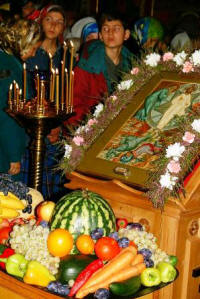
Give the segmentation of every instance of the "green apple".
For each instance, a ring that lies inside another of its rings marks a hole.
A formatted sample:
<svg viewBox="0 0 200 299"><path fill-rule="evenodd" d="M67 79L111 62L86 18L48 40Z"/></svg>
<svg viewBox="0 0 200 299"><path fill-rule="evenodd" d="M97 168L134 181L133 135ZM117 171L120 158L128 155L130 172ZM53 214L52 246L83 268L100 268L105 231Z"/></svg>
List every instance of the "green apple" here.
<svg viewBox="0 0 200 299"><path fill-rule="evenodd" d="M155 286L160 284L161 280L160 273L158 269L154 268L146 268L141 274L141 282L144 286L149 287Z"/></svg>
<svg viewBox="0 0 200 299"><path fill-rule="evenodd" d="M176 270L170 263L164 262L160 262L159 264L158 262L157 269L159 270L161 279L162 282L166 283L174 280L176 276Z"/></svg>

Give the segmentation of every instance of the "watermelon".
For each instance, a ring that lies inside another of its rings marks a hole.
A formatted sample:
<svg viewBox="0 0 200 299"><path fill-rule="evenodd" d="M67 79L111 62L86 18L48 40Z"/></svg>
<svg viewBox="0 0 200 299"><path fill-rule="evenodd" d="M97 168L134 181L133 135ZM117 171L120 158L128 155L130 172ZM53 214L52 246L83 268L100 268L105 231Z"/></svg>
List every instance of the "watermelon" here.
<svg viewBox="0 0 200 299"><path fill-rule="evenodd" d="M104 232L104 236L108 236L110 232L116 231L116 221L114 213L112 209L106 200L102 198L99 194L86 190L76 190L71 192L64 196L56 203L50 224L50 229L53 230L59 228L63 228L69 231L72 235L75 241L80 234L85 234L89 235L91 231L97 228L103 228ZM75 246L74 246L70 254L74 254L78 252Z"/></svg>

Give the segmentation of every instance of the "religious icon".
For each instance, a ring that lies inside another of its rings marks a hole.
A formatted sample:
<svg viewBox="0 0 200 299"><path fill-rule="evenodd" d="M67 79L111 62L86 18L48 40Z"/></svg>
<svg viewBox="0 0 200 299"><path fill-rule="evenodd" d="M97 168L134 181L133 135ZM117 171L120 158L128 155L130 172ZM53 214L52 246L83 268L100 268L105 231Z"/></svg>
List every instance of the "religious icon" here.
<svg viewBox="0 0 200 299"><path fill-rule="evenodd" d="M141 97L137 93L138 99L138 105L141 109L131 111L131 107L135 106L134 100L127 108L127 112L124 112L124 121L120 123L114 120L106 130L109 137L106 143L100 145L101 140L106 140L105 134L97 140L97 143L86 153L86 157L77 169L87 171L87 154L92 159L91 163L99 169L94 169L95 175L100 171L100 176L111 177L115 177L116 173L116 168L125 169L124 173L126 174L122 180L132 184L143 184L147 176L147 172L153 171L154 167L152 162L158 158L158 154L162 149L165 136L176 134L177 126L176 117L185 115L198 104L200 105L200 82L193 82L190 80L180 80L177 74L176 80L171 80L170 76L166 78L161 78L157 83L155 87L150 88L143 99L143 103L141 106ZM112 135L108 132L115 132ZM100 168L104 169L104 176L103 172ZM95 156L93 160L94 153ZM91 168L89 172L91 173Z"/></svg>

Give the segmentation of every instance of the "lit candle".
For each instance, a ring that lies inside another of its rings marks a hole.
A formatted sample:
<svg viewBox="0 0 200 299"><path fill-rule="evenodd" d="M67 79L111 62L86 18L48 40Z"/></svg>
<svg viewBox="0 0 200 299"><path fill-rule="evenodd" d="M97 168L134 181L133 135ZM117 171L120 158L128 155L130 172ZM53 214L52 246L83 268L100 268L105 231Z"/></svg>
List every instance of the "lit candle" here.
<svg viewBox="0 0 200 299"><path fill-rule="evenodd" d="M62 67L61 70L62 71L61 76L61 108L63 111L64 107L64 84L65 80L64 77L65 71L66 59L67 45L65 41L64 40L63 47L63 60L61 62Z"/></svg>
<svg viewBox="0 0 200 299"><path fill-rule="evenodd" d="M27 83L26 74L26 63L24 63L23 66L23 95L24 101L26 98L26 87Z"/></svg>
<svg viewBox="0 0 200 299"><path fill-rule="evenodd" d="M64 70L65 70L64 66L64 62L62 60L61 63L61 110L65 109L64 108Z"/></svg>
<svg viewBox="0 0 200 299"><path fill-rule="evenodd" d="M19 86L16 82L16 101L17 109L18 111L19 103Z"/></svg>
<svg viewBox="0 0 200 299"><path fill-rule="evenodd" d="M60 110L59 109L59 72L57 68L56 70L56 111Z"/></svg>
<svg viewBox="0 0 200 299"><path fill-rule="evenodd" d="M41 107L44 107L45 91L45 85L42 79L41 84L41 90L40 103Z"/></svg>
<svg viewBox="0 0 200 299"><path fill-rule="evenodd" d="M69 78L68 77L68 72L66 67L65 70L65 75L66 87L65 85L66 89L66 93L65 91L66 95L65 101L66 109L68 109L69 104L68 91L69 93L68 86L68 82Z"/></svg>
<svg viewBox="0 0 200 299"><path fill-rule="evenodd" d="M49 65L50 73L52 69L53 68L53 64L52 55L53 54L49 53L50 64Z"/></svg>
<svg viewBox="0 0 200 299"><path fill-rule="evenodd" d="M53 76L52 71L51 69L50 77L49 90L49 97L51 103L52 101L52 90Z"/></svg>
<svg viewBox="0 0 200 299"><path fill-rule="evenodd" d="M14 89L14 106L16 103L16 81L14 79L13 83Z"/></svg>
<svg viewBox="0 0 200 299"><path fill-rule="evenodd" d="M72 71L72 75L71 86L72 84L71 89L71 103L70 104L71 108L70 109L72 113L73 109L73 100L74 86L74 71Z"/></svg>
<svg viewBox="0 0 200 299"><path fill-rule="evenodd" d="M22 97L22 89L20 89L19 92L19 100L20 108L22 108L22 106L23 102L21 101Z"/></svg>
<svg viewBox="0 0 200 299"><path fill-rule="evenodd" d="M74 50L74 46L72 41L70 41L70 45L71 49L70 54L70 64L69 79L69 106L71 103L71 95L72 81L71 83L72 79L72 75L73 63Z"/></svg>
<svg viewBox="0 0 200 299"><path fill-rule="evenodd" d="M51 95L52 93L51 97L53 103L54 102L55 90L55 71L56 70L52 69L52 90Z"/></svg>
<svg viewBox="0 0 200 299"><path fill-rule="evenodd" d="M40 103L40 79L38 71L38 67L36 64L35 68L37 72L36 75L36 84L37 98L37 104L39 107Z"/></svg>
<svg viewBox="0 0 200 299"><path fill-rule="evenodd" d="M12 96L13 88L13 84L11 83L9 88L9 92L8 97L9 108L12 109Z"/></svg>

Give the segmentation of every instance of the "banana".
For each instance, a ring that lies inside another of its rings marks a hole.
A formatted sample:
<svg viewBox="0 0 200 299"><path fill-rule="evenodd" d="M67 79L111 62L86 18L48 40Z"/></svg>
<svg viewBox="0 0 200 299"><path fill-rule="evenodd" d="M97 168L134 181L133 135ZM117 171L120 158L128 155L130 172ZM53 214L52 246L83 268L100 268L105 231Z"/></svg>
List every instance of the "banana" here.
<svg viewBox="0 0 200 299"><path fill-rule="evenodd" d="M8 192L8 196L12 197L13 199L20 200L17 196L10 192ZM3 192L0 191L0 197L1 195L5 196Z"/></svg>
<svg viewBox="0 0 200 299"><path fill-rule="evenodd" d="M5 208L0 208L0 218L5 218L9 219L10 218L14 218L18 216L19 216L19 212L13 209Z"/></svg>
<svg viewBox="0 0 200 299"><path fill-rule="evenodd" d="M25 206L24 205L22 201L16 197L17 198L11 197L9 194L8 196L0 195L0 204L2 208L7 208L17 210L23 210Z"/></svg>

